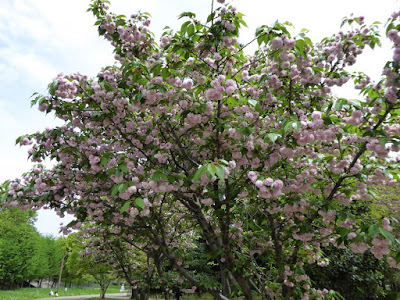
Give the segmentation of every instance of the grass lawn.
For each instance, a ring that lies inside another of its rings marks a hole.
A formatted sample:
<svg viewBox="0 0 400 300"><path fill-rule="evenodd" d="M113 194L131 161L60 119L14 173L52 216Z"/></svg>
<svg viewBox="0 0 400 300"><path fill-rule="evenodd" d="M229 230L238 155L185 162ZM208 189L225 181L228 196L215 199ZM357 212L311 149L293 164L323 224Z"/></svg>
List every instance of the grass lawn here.
<svg viewBox="0 0 400 300"><path fill-rule="evenodd" d="M107 298L109 297L103 298L96 297L94 298L89 298L85 300L121 300L121 298Z"/></svg>
<svg viewBox="0 0 400 300"><path fill-rule="evenodd" d="M0 290L0 300L30 300L50 297L49 294L51 290L56 291L56 289L44 288L20 288L22 289L10 290ZM100 296L100 288L68 288L66 293L63 287L59 290L59 296L89 295L92 294L92 295L99 294ZM119 293L120 286L111 286L107 289L107 293Z"/></svg>

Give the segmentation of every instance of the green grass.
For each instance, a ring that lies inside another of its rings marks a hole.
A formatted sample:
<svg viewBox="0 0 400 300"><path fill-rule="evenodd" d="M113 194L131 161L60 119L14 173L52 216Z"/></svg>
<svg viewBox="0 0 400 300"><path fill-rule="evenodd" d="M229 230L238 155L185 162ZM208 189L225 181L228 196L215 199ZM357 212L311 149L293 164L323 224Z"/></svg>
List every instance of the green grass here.
<svg viewBox="0 0 400 300"><path fill-rule="evenodd" d="M103 298L96 297L94 298L89 298L85 300L121 300L121 298L107 298L109 297Z"/></svg>
<svg viewBox="0 0 400 300"><path fill-rule="evenodd" d="M20 288L22 289L10 290L0 290L0 300L30 300L44 298L50 298L49 294L51 290L56 291L56 289L44 288ZM100 288L68 288L66 293L64 287L60 287L59 296L61 296L90 295L100 294ZM119 293L120 287L116 286L111 286L107 289L107 293Z"/></svg>

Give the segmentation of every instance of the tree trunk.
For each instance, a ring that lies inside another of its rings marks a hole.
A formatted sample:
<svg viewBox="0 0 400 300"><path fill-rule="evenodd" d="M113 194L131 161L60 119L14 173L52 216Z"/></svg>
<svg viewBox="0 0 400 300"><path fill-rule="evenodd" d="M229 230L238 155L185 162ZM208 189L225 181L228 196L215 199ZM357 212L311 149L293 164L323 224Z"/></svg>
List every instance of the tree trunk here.
<svg viewBox="0 0 400 300"><path fill-rule="evenodd" d="M146 293L146 291L145 290L141 290L140 295L140 300L147 300Z"/></svg>
<svg viewBox="0 0 400 300"><path fill-rule="evenodd" d="M164 293L164 299L166 300L170 300L170 293L166 290L165 289L163 295Z"/></svg>
<svg viewBox="0 0 400 300"><path fill-rule="evenodd" d="M137 289L131 288L131 299L139 300L137 299L139 299Z"/></svg>
<svg viewBox="0 0 400 300"><path fill-rule="evenodd" d="M101 291L100 298L104 299L105 297L106 289L104 285L101 285Z"/></svg>
<svg viewBox="0 0 400 300"><path fill-rule="evenodd" d="M245 299L250 300L254 300L254 297L251 289L248 283L245 279L245 278L240 275L236 273L235 272L234 276L240 287L244 295Z"/></svg>
<svg viewBox="0 0 400 300"><path fill-rule="evenodd" d="M292 294L293 292L293 288L291 288L285 285L283 285L282 290L282 296L283 296L285 300L287 300L291 299Z"/></svg>
<svg viewBox="0 0 400 300"><path fill-rule="evenodd" d="M222 264L220 264L220 273L222 288L222 292L225 297L231 293L231 290L228 278L227 277L223 268Z"/></svg>

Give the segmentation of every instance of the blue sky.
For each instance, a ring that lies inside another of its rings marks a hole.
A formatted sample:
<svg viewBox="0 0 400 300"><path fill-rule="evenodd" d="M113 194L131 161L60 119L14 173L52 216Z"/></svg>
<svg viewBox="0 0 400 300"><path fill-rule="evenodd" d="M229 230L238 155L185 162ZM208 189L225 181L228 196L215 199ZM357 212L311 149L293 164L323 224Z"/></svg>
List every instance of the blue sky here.
<svg viewBox="0 0 400 300"><path fill-rule="evenodd" d="M37 131L58 124L51 115L46 116L35 108L30 109L30 96L35 92L45 93L47 85L60 72L67 74L79 71L90 76L95 76L102 66L107 66L114 62L112 50L108 43L97 36L97 29L93 26L94 18L86 11L90 0L1 0L0 9L0 136L1 140L0 155L0 181L17 177L31 167L26 158L26 149L14 146L16 138L20 135ZM237 0L232 3L246 15L245 20L250 27L242 34L242 42L248 41L253 37L256 27L265 24L269 25L277 19L292 22L298 32L303 28L310 29L310 35L314 41L338 32L341 18L353 12L356 16L365 15L367 24L377 20L384 23L392 12L400 9L400 3L396 0L373 1L369 0L338 0L334 1L306 0L301 1L295 0L272 1L268 0ZM183 11L194 11L201 20L210 12L211 0L148 0L144 1L132 0L112 0L112 11L128 15L140 10L149 12L152 16L151 29L159 36L164 26L178 27L180 23L176 17ZM381 72L381 67L391 54L389 46L385 44L385 48L372 54L369 50L360 60L356 68L372 75L372 78L378 78ZM60 221L48 212L40 212L37 227L42 233L57 234ZM337 92L343 96L358 97L347 88Z"/></svg>

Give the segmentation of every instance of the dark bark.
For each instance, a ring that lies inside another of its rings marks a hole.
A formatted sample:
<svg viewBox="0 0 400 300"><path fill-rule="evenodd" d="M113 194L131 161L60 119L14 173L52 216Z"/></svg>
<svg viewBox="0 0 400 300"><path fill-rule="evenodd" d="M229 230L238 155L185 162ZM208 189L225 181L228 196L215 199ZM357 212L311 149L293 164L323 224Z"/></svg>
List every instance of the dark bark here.
<svg viewBox="0 0 400 300"><path fill-rule="evenodd" d="M101 285L101 289L100 298L103 298L101 299L105 298L106 288L104 285Z"/></svg>
<svg viewBox="0 0 400 300"><path fill-rule="evenodd" d="M140 298L138 299L143 300L148 300L148 296L145 290L141 290L140 293Z"/></svg>
<svg viewBox="0 0 400 300"><path fill-rule="evenodd" d="M135 299L138 300L139 298L137 289L132 288L131 291L131 299Z"/></svg>
<svg viewBox="0 0 400 300"><path fill-rule="evenodd" d="M225 272L222 265L220 265L220 273L222 286L223 294L226 296L231 293L228 279L226 277Z"/></svg>
<svg viewBox="0 0 400 300"><path fill-rule="evenodd" d="M166 289L163 294L164 294L164 299L166 300L170 300L170 294Z"/></svg>

